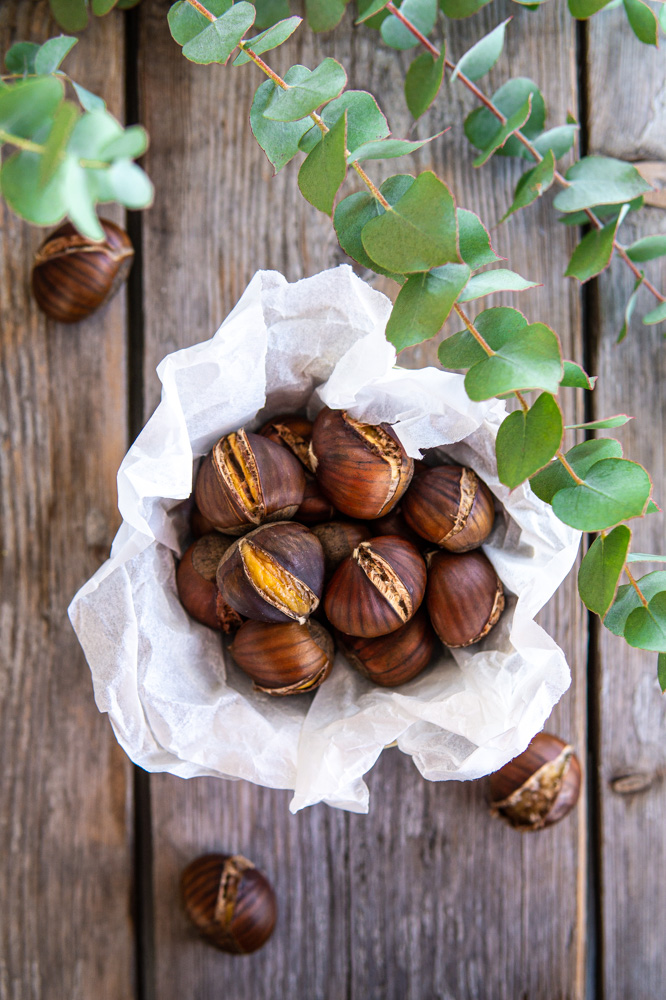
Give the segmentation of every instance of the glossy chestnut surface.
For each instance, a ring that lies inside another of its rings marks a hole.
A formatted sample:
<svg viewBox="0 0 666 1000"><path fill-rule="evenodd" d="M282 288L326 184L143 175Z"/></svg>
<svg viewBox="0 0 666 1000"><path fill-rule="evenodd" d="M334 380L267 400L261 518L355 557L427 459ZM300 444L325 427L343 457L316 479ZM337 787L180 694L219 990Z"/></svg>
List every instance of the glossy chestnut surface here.
<svg viewBox="0 0 666 1000"><path fill-rule="evenodd" d="M432 624L441 641L448 647L465 647L477 642L485 636L498 621L505 604L502 585L491 564L483 552L477 550L466 553L452 553L440 550L429 555L426 603Z"/></svg>
<svg viewBox="0 0 666 1000"><path fill-rule="evenodd" d="M409 622L390 634L374 638L355 637L337 633L341 649L348 660L361 674L380 686L395 687L412 680L422 672L431 660L436 644L436 638L425 610L421 607Z"/></svg>
<svg viewBox="0 0 666 1000"><path fill-rule="evenodd" d="M334 645L332 637L319 623L310 619L303 625L293 622L283 624L249 621L237 632L230 649L235 662L253 681L256 689L270 695L281 696L310 692L314 690L326 679L332 667L334 655Z"/></svg>
<svg viewBox="0 0 666 1000"><path fill-rule="evenodd" d="M242 617L222 599L216 581L217 568L221 559L234 540L215 532L201 537L186 550L177 569L176 580L178 594L182 604L191 616L201 623L215 629L227 632L235 631L242 623Z"/></svg>
<svg viewBox="0 0 666 1000"><path fill-rule="evenodd" d="M337 515L335 508L328 498L324 496L315 477L306 473L306 482L303 500L294 515L294 519L308 526L312 526L332 520Z"/></svg>
<svg viewBox="0 0 666 1000"><path fill-rule="evenodd" d="M362 522L356 522L341 520L327 522L313 526L312 530L322 545L325 561L325 577L328 581L343 560L349 557L358 545L372 536L369 527Z"/></svg>
<svg viewBox="0 0 666 1000"><path fill-rule="evenodd" d="M296 414L281 414L268 421L261 427L259 434L280 445L289 449L309 472L313 472L309 451L312 433L312 422L303 416Z"/></svg>
<svg viewBox="0 0 666 1000"><path fill-rule="evenodd" d="M476 548L483 543L490 533L494 522L494 502L490 490L476 475L473 470L457 465L445 465L424 469L414 479L403 499L402 506L405 519L410 527L423 538L450 551L463 552Z"/></svg>

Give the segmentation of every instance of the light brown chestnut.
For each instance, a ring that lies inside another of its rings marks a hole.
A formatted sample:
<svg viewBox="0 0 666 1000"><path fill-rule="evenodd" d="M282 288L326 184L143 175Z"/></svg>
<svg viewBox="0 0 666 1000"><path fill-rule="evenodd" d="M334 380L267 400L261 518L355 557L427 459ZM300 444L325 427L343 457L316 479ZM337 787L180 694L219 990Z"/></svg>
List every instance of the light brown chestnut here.
<svg viewBox="0 0 666 1000"><path fill-rule="evenodd" d="M217 584L223 599L245 617L261 622L283 622L296 621L303 624L318 605L323 592L324 556L320 542L306 527L294 522L285 521L261 526L235 542L224 555L217 569Z"/></svg>
<svg viewBox="0 0 666 1000"><path fill-rule="evenodd" d="M181 886L186 913L198 931L209 943L222 950L234 954L248 954L262 947L271 936L276 922L277 910L275 894L267 878L247 859L241 855L209 854L196 858L181 873Z"/></svg>
<svg viewBox="0 0 666 1000"><path fill-rule="evenodd" d="M313 472L309 450L312 433L312 422L297 414L282 414L265 423L259 431L261 435L291 451L295 456L309 472Z"/></svg>
<svg viewBox="0 0 666 1000"><path fill-rule="evenodd" d="M451 551L464 552L478 547L489 536L494 520L494 504L491 492L472 470L458 465L446 465L424 469L414 479L403 500L402 506L404 517L411 528L425 539Z"/></svg>
<svg viewBox="0 0 666 1000"><path fill-rule="evenodd" d="M335 520L313 526L312 530L321 543L324 552L325 564L325 579L328 580L343 560L349 557L357 546L371 537L371 533L368 526L361 522L354 522L343 520Z"/></svg>
<svg viewBox="0 0 666 1000"><path fill-rule="evenodd" d="M235 535L242 534L265 522L283 520L293 517L303 499L305 487L305 476L301 464L288 450L261 436L247 432L242 428L221 438L201 463L195 486L195 502L200 511L218 530Z"/></svg>
<svg viewBox="0 0 666 1000"><path fill-rule="evenodd" d="M201 537L188 548L181 559L176 575L177 590L181 602L190 615L203 624L226 633L233 632L241 626L243 620L239 614L223 600L219 592L216 581L217 568L222 557L234 540L216 532Z"/></svg>
<svg viewBox="0 0 666 1000"><path fill-rule="evenodd" d="M80 234L71 223L64 224L48 236L35 255L32 274L32 288L34 297L40 309L53 319L65 323L76 323L88 316L113 296L128 275L133 260L134 250L126 232L109 220L99 219L106 238L100 243Z"/></svg>
<svg viewBox="0 0 666 1000"><path fill-rule="evenodd" d="M426 602L432 624L441 641L448 647L465 647L477 642L485 636L498 621L505 604L502 584L485 554L479 550L466 553L453 553L440 550L429 554Z"/></svg>
<svg viewBox="0 0 666 1000"><path fill-rule="evenodd" d="M369 639L337 633L341 648L348 661L363 675L380 686L393 687L406 683L420 674L431 660L435 646L436 638L425 610L421 607L408 623L388 635Z"/></svg>
<svg viewBox="0 0 666 1000"><path fill-rule="evenodd" d="M523 753L519 755L490 777L491 813L503 818L516 829L526 832L533 832L552 825L566 816L575 806L579 798L581 783L581 768L572 746L554 735L542 732L536 735Z"/></svg>
<svg viewBox="0 0 666 1000"><path fill-rule="evenodd" d="M273 696L283 696L313 691L326 679L332 667L334 655L334 645L332 637L317 621L309 620L303 625L293 622L283 624L249 621L238 631L230 648L231 653L236 663L254 682L254 689Z"/></svg>
<svg viewBox="0 0 666 1000"><path fill-rule="evenodd" d="M425 562L415 547L407 541L396 536L381 536L359 544L350 556L341 563L327 587L324 604L324 610L331 624L338 630L348 635L370 638L394 632L411 619L423 600L426 582Z"/></svg>
<svg viewBox="0 0 666 1000"><path fill-rule="evenodd" d="M383 516L397 503L409 484L413 473L413 461L405 452L395 433L388 424L375 425L363 423L351 417L346 411L324 408L317 417L313 427L311 449L312 462L321 489L339 511L352 518L371 519Z"/></svg>

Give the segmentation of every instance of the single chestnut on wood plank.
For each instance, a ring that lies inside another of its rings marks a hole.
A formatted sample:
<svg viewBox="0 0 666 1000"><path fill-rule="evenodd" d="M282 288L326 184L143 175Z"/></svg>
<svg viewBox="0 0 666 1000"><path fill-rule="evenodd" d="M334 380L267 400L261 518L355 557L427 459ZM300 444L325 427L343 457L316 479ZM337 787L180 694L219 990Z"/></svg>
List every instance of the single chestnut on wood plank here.
<svg viewBox="0 0 666 1000"><path fill-rule="evenodd" d="M406 453L389 424L374 425L363 423L351 417L346 411L323 408L314 422L310 452L314 469L321 489L339 511L352 518L371 519L383 516L397 503L409 485L413 472L413 461Z"/></svg>
<svg viewBox="0 0 666 1000"><path fill-rule="evenodd" d="M223 599L242 615L253 620L267 622L283 622L296 621L303 624L319 604L323 592L324 556L320 542L308 528L295 522L287 521L263 525L236 541L223 556L217 571L217 584Z"/></svg>
<svg viewBox="0 0 666 1000"><path fill-rule="evenodd" d="M380 686L393 687L404 684L419 675L430 662L435 648L436 638L425 610L421 607L408 623L388 635L371 638L356 637L337 633L341 649L351 665L367 678Z"/></svg>
<svg viewBox="0 0 666 1000"><path fill-rule="evenodd" d="M579 797L581 785L581 768L572 746L552 734L541 732L536 735L523 753L519 755L490 777L491 813L503 818L514 828L524 832L533 832L552 825L565 817L575 806Z"/></svg>
<svg viewBox="0 0 666 1000"><path fill-rule="evenodd" d="M176 580L178 594L182 604L191 616L201 623L215 629L228 633L234 631L242 625L242 617L222 599L216 583L217 568L222 557L233 542L232 538L216 533L203 535L186 550L177 569Z"/></svg>
<svg viewBox="0 0 666 1000"><path fill-rule="evenodd" d="M35 256L32 273L32 286L33 294L39 308L54 320L64 323L73 323L84 319L112 297L129 274L134 254L133 247L127 233L110 220L99 219L106 238L100 243L80 234L71 223L64 224L48 236L40 246Z"/></svg>
<svg viewBox="0 0 666 1000"><path fill-rule="evenodd" d="M416 476L406 493L402 503L403 514L409 526L423 538L450 551L463 552L477 548L489 535L494 522L494 505L492 493L471 469L457 465L445 465L425 469Z"/></svg>
<svg viewBox="0 0 666 1000"><path fill-rule="evenodd" d="M187 915L201 935L210 943L221 950L235 954L248 954L262 947L271 936L276 922L277 910L275 894L267 878L248 860L241 855L210 854L197 857L182 871L181 884L184 904Z"/></svg>
<svg viewBox="0 0 666 1000"><path fill-rule="evenodd" d="M348 635L370 638L394 632L411 619L423 600L426 582L426 565L418 550L409 542L397 536L381 536L360 543L351 555L340 564L326 590L324 609L329 620L336 629Z"/></svg>
<svg viewBox="0 0 666 1000"><path fill-rule="evenodd" d="M247 432L243 428L222 437L202 461L195 484L195 502L201 513L219 530L229 534L240 535L265 522L284 520L293 517L303 499L305 488L305 475L301 464L288 450L261 436Z"/></svg>
<svg viewBox="0 0 666 1000"><path fill-rule="evenodd" d="M316 621L308 620L304 625L294 622L282 624L249 621L238 631L230 648L234 661L254 682L254 689L273 696L284 696L314 691L329 675L334 660L334 642L327 630Z"/></svg>
<svg viewBox="0 0 666 1000"><path fill-rule="evenodd" d="M505 604L502 584L485 554L479 550L463 553L451 553L440 549L428 555L428 579L426 602L432 624L441 641L448 647L464 647L480 641L498 621Z"/></svg>

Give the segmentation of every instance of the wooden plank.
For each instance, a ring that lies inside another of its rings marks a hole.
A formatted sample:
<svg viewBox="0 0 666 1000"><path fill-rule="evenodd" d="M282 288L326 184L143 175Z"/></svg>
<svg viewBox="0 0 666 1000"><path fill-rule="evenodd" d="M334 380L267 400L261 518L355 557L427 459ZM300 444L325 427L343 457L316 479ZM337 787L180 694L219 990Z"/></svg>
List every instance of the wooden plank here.
<svg viewBox="0 0 666 1000"><path fill-rule="evenodd" d="M666 887L662 878L654 876L666 863L666 850L662 834L666 812L666 787L661 779L666 763L666 704L656 682L656 655L630 649L623 641L601 627L597 651L600 663L599 703L600 737L600 847L602 859L603 938L602 942L605 1000L649 1000L662 994L666 965L658 930L666 907ZM599 282L594 301L594 326L598 331L593 369L600 377L594 396L596 416L624 411L637 418L617 433L627 456L644 464L653 477L655 497L661 502L666 492L664 437L666 433L666 360L662 327L643 327L639 318L657 304L647 291L641 294L629 334L620 346L615 341L622 325L625 305L633 287L633 277L616 261ZM589 151L633 160L666 161L666 114L661 97L666 86L666 68L662 55L639 43L633 36L620 9L590 21L589 44ZM619 236L625 245L644 235L666 231L666 216L656 208L644 209L625 223ZM655 515L631 524L635 532L632 547L637 551L664 552L664 515ZM662 260L645 265L646 275L661 289L666 288L666 268ZM661 568L657 563L636 567L639 575ZM616 781L624 776L636 776L633 781Z"/></svg>
<svg viewBox="0 0 666 1000"><path fill-rule="evenodd" d="M37 310L29 291L30 260L44 233L21 223L3 205L0 235L0 379L0 487L3 499L0 527L0 755L0 840L3 852L0 881L5 916L0 923L0 996L13 1000L134 997L134 951L130 904L132 870L131 835L131 767L93 701L89 671L65 613L73 593L105 558L117 524L115 473L126 447L126 373L124 292L96 317L70 329L46 320ZM124 59L123 31L115 17L92 25L68 60L67 68L74 78L105 97L114 111L122 115ZM17 39L42 40L59 32L48 14L46 2L3 3L0 15L2 53Z"/></svg>
<svg viewBox="0 0 666 1000"><path fill-rule="evenodd" d="M336 997L422 1000L433 997L482 1000L582 998L585 923L581 913L585 878L583 809L558 828L536 838L524 838L487 817L483 784L429 784L420 778L409 758L388 750L370 775L371 811L368 817L347 816L319 805L292 818L287 811L288 796L247 785L201 780L183 783L165 774L151 779L155 860L155 994L163 1000L189 995L216 998L223 983L228 1000L250 996ZM165 28L163 4L140 7L142 116L152 135L147 167L159 183L155 208L145 216L146 415L158 399L159 384L151 372L166 352L209 336L259 267L278 267L291 281L341 261L329 221L308 207L297 192L293 164L275 179L250 134L246 116L259 79L252 68L243 72L186 64ZM196 940L174 903L179 869L196 854L211 849L245 851L276 881L282 910L275 938L263 951L243 963L217 954ZM548 319L563 338L567 355L581 358L579 289L561 279L571 248L572 233L556 224L551 206L545 203L516 218L495 240L519 272L548 283L522 304L534 318ZM380 46L374 33L352 28L348 19L334 34L315 38L305 29L271 57L281 71L295 61L314 66L325 54L338 58L349 71L350 85L379 92L396 135L405 135L410 124L400 91L408 59ZM462 109L474 106L460 89L452 89L418 130L423 136L455 121L454 133L416 156L414 167L433 167L453 185L462 203L493 222L503 213L520 170L502 159L476 173L460 125ZM563 9L540 11L544 30L538 37L528 16L516 17L508 57L494 76L497 86L508 72L559 82L552 95L552 122L559 123L576 104L575 77L570 59L575 30ZM552 601L542 620L566 650L575 672L573 688L553 715L552 727L585 750L585 631L572 579ZM451 25L449 51L460 54L501 16L486 10L471 22ZM432 348L410 351L409 365L432 363ZM373 164L374 177L385 169Z"/></svg>

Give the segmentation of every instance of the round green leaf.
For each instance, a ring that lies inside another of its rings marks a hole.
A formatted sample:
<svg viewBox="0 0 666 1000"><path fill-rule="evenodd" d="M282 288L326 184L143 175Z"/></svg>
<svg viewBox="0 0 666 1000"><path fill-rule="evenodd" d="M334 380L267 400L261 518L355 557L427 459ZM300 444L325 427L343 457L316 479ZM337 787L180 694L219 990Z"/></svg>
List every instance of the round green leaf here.
<svg viewBox="0 0 666 1000"><path fill-rule="evenodd" d="M445 46L443 43L439 57L435 60L431 54L427 52L422 53L413 60L406 74L404 87L406 103L412 116L417 120L431 106L439 91L443 79L445 59Z"/></svg>
<svg viewBox="0 0 666 1000"><path fill-rule="evenodd" d="M312 127L312 118L305 117L297 121L285 123L274 122L263 115L273 96L276 86L271 80L266 80L256 91L250 112L250 124L255 138L277 173L299 152L299 144L304 136ZM305 66L295 65L290 68L285 75L284 80L291 84L306 78L310 72Z"/></svg>
<svg viewBox="0 0 666 1000"><path fill-rule="evenodd" d="M589 469L597 462L604 458L622 458L622 446L618 440L610 438L597 438L580 443L569 450L565 456L568 462L579 477L584 478ZM530 484L534 493L545 502L550 504L558 491L574 485L575 481L560 461L556 460L530 479Z"/></svg>
<svg viewBox="0 0 666 1000"><path fill-rule="evenodd" d="M403 286L398 295L386 328L386 338L395 346L397 351L429 339L439 332L450 312L459 292L469 277L469 268L466 264L450 263L424 274L413 274Z"/></svg>
<svg viewBox="0 0 666 1000"><path fill-rule="evenodd" d="M460 255L465 263L474 270L488 264L494 263L502 259L497 255L492 247L489 233L478 216L473 212L458 207L457 212L458 231Z"/></svg>
<svg viewBox="0 0 666 1000"><path fill-rule="evenodd" d="M347 167L346 158L347 119L345 111L337 122L323 137L322 141L313 148L301 166L298 177L298 185L303 195L314 207L327 214L332 214L335 197L346 176Z"/></svg>
<svg viewBox="0 0 666 1000"><path fill-rule="evenodd" d="M498 268L492 270L473 275L459 298L460 303L472 301L490 294L506 291L521 291L540 286L539 283L528 281L516 273L506 269Z"/></svg>
<svg viewBox="0 0 666 1000"><path fill-rule="evenodd" d="M345 85L347 78L345 70L335 59L327 58L317 67L297 82L290 84L288 89L276 88L264 113L265 117L271 120L289 122L300 119L314 111L323 104L338 96Z"/></svg>
<svg viewBox="0 0 666 1000"><path fill-rule="evenodd" d="M426 37L431 33L434 27L437 15L437 0L402 0L402 3L398 5L402 14ZM407 49L412 48L418 44L418 40L400 20L392 14L382 22L380 30L384 42L391 47L397 49Z"/></svg>
<svg viewBox="0 0 666 1000"><path fill-rule="evenodd" d="M5 65L9 73L14 74L26 75L35 73L35 58L40 49L40 45L33 42L21 42L14 43L5 55Z"/></svg>
<svg viewBox="0 0 666 1000"><path fill-rule="evenodd" d="M570 182L570 186L559 192L554 201L555 208L566 213L573 212L600 205L629 203L635 198L651 188L632 164L609 157L599 156L587 156L576 162L566 173L566 179Z"/></svg>
<svg viewBox="0 0 666 1000"><path fill-rule="evenodd" d="M294 16L280 21L258 35L245 41L247 45L257 56L273 49L284 43L295 31L302 21L300 17ZM232 66L239 66L250 62L251 58L245 51L241 51L234 61Z"/></svg>
<svg viewBox="0 0 666 1000"><path fill-rule="evenodd" d="M35 72L39 75L47 75L52 73L57 70L66 56L76 43L78 39L68 36L60 36L48 40L41 46L35 56L34 67Z"/></svg>
<svg viewBox="0 0 666 1000"><path fill-rule="evenodd" d="M583 484L560 490L553 497L552 504L555 514L566 524L584 531L601 531L623 521L643 514L650 496L651 484L649 476L643 467L626 459L608 458L595 463L585 476Z"/></svg>
<svg viewBox="0 0 666 1000"><path fill-rule="evenodd" d="M0 92L0 129L23 138L32 139L39 128L51 123L58 106L64 97L64 87L61 80L53 76L48 76L18 81Z"/></svg>
<svg viewBox="0 0 666 1000"><path fill-rule="evenodd" d="M500 56L503 50L506 24L512 19L508 18L477 42L459 59L450 79L453 80L461 73L473 81L477 80L490 70Z"/></svg>
<svg viewBox="0 0 666 1000"><path fill-rule="evenodd" d="M10 208L19 216L36 225L45 226L55 225L66 215L67 205L62 186L63 174L63 165L60 166L47 184L42 186L40 177L41 157L37 154L22 151L11 156L4 163L0 172L0 185L2 193Z"/></svg>
<svg viewBox="0 0 666 1000"><path fill-rule="evenodd" d="M86 0L49 0L51 10L55 19L62 28L67 31L80 32L86 28L88 21L88 17L87 4Z"/></svg>
<svg viewBox="0 0 666 1000"><path fill-rule="evenodd" d="M630 259L637 263L645 262L666 255L666 235L654 235L641 238L626 248L626 252Z"/></svg>
<svg viewBox="0 0 666 1000"><path fill-rule="evenodd" d="M630 583L619 587L613 603L603 621L605 627L614 634L622 637L629 616L635 609L641 607L642 603L634 587ZM640 590L648 602L657 594L666 590L666 571L655 571L640 578L637 582Z"/></svg>
<svg viewBox="0 0 666 1000"><path fill-rule="evenodd" d="M623 0L626 14L633 32L643 43L658 46L658 36L659 24L656 15L648 5L641 0Z"/></svg>
<svg viewBox="0 0 666 1000"><path fill-rule="evenodd" d="M650 600L647 608L641 605L629 614L624 631L624 637L628 644L633 647L661 652L666 652L666 591L661 591Z"/></svg>
<svg viewBox="0 0 666 1000"><path fill-rule="evenodd" d="M480 401L517 390L542 389L553 394L557 392L562 374L562 364L559 341L555 333L543 323L535 323L522 328L493 354L471 367L465 377L465 389L472 400Z"/></svg>
<svg viewBox="0 0 666 1000"><path fill-rule="evenodd" d="M561 443L563 431L562 413L554 396L547 392L540 395L526 413L521 409L509 413L500 426L496 441L498 475L501 482L513 489L546 465L553 457Z"/></svg>
<svg viewBox="0 0 666 1000"><path fill-rule="evenodd" d="M533 139L541 133L544 126L546 109L543 96L535 83L527 78L515 78L510 80L497 90L492 98L493 105L501 111L505 118L513 117L524 107L527 100L531 98L531 111L527 121L520 131L528 138ZM478 149L485 150L491 145L502 129L500 122L490 111L483 107L475 110L465 119L464 130L469 141ZM508 139L500 150L501 155L522 157L532 159L531 155L514 136Z"/></svg>
<svg viewBox="0 0 666 1000"><path fill-rule="evenodd" d="M371 193L359 192L345 198L337 205L334 216L334 226L340 246L349 256L363 266L380 274L384 274L401 283L405 278L400 274L388 271L382 268L367 255L362 243L361 234L367 222L384 214L384 209ZM410 175L394 175L386 180L381 186L381 193L390 204L396 204L416 180Z"/></svg>
<svg viewBox="0 0 666 1000"><path fill-rule="evenodd" d="M578 585L579 595L588 609L603 618L613 602L624 566L631 538L631 530L625 525L619 525L606 536L601 535L595 540L582 560L578 575Z"/></svg>

